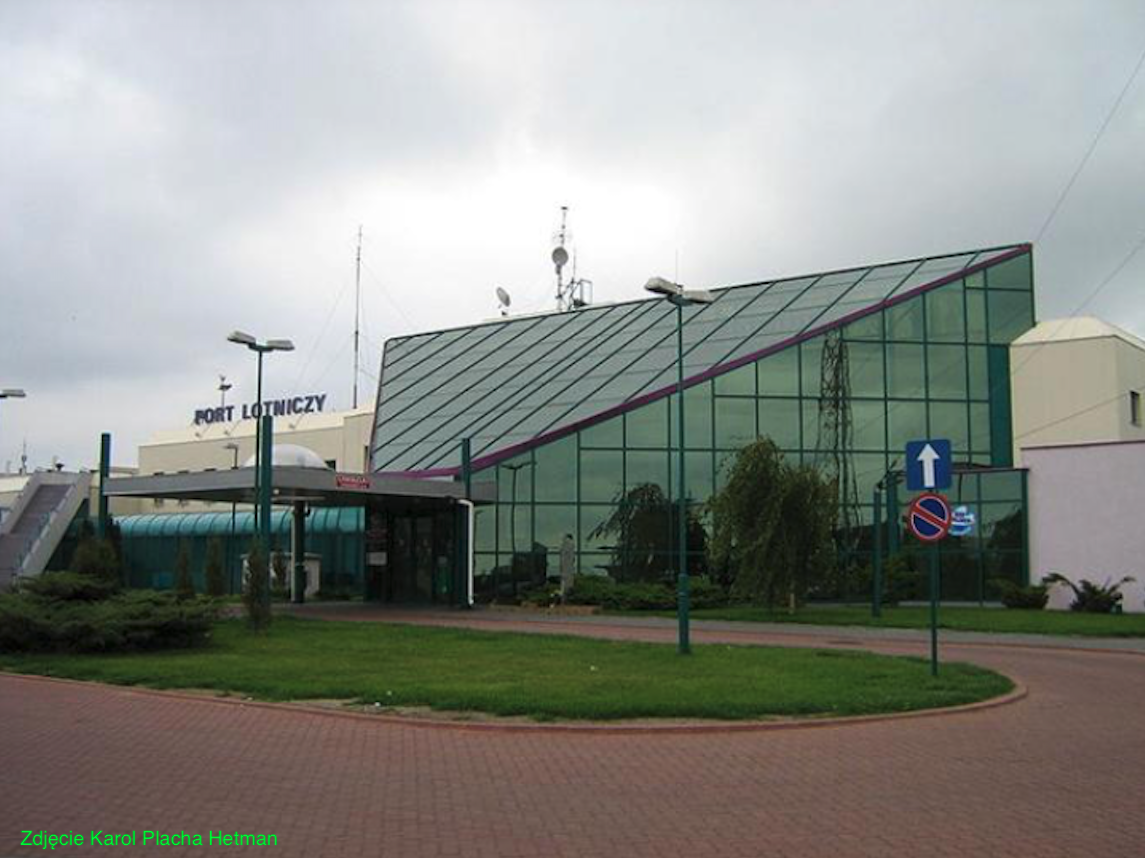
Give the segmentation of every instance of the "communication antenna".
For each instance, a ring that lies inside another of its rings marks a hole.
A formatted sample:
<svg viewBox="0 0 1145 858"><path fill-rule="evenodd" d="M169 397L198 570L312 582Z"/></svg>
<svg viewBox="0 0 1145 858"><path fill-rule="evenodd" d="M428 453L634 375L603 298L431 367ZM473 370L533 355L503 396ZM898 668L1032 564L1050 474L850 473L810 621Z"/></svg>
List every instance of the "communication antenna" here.
<svg viewBox="0 0 1145 858"><path fill-rule="evenodd" d="M225 374L220 374L218 388L221 398L221 407L225 408L226 404L226 398L227 392L234 386L228 382Z"/></svg>
<svg viewBox="0 0 1145 858"><path fill-rule="evenodd" d="M561 206L561 224L559 232L554 237L556 244L550 256L554 264L557 280L557 299L558 311L562 312L585 307L590 303L592 297L586 298L586 286L591 296L591 281L576 278L575 254L572 278L566 282L563 276L563 268L569 262L570 256L566 245L571 238L567 225L568 206Z"/></svg>
<svg viewBox="0 0 1145 858"><path fill-rule="evenodd" d="M511 298L508 292L500 286L497 286L495 291L499 302L500 313L502 317L507 317L509 314L508 310L511 304Z"/></svg>
<svg viewBox="0 0 1145 858"><path fill-rule="evenodd" d="M22 450L20 459L21 463L19 473L21 475L25 475L28 473L27 468L28 455L27 454L27 443L25 438L22 442Z"/></svg>
<svg viewBox="0 0 1145 858"><path fill-rule="evenodd" d="M353 337L354 351L354 368L352 402L352 407L356 410L358 406L358 389L360 369L360 351L359 347L360 331L360 309L361 305L360 292L361 253L362 245L362 226L360 225L358 230L355 273L355 324Z"/></svg>

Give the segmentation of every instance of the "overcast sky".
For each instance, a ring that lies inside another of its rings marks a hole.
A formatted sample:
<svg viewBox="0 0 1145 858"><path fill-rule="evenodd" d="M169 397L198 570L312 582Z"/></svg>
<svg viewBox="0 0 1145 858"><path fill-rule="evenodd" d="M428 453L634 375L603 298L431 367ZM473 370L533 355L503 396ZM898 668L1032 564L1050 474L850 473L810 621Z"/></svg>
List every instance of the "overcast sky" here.
<svg viewBox="0 0 1145 858"><path fill-rule="evenodd" d="M351 404L354 246L363 225L364 400L373 399L382 343L391 336L478 321L496 314L495 286L505 287L521 312L554 307L550 241L568 204L579 273L594 280L597 302L637 297L652 273L704 287L1035 239L1145 50L1145 3L1129 2L748 2L268 2L68 2L1 0L0 19L0 387L26 387L27 400L0 402L0 472L27 445L30 465L92 466L101 430L113 432L116 464L134 463L137 445L154 432L189 425L194 409L216 402L219 372L234 380L231 402L254 400L254 355L224 341L231 328L295 340L299 350L267 359L267 394L326 392L337 409ZM1135 80L1064 203L1034 248L1040 318L1072 313L1145 236L1145 77ZM1144 251L1084 309L1145 334Z"/></svg>

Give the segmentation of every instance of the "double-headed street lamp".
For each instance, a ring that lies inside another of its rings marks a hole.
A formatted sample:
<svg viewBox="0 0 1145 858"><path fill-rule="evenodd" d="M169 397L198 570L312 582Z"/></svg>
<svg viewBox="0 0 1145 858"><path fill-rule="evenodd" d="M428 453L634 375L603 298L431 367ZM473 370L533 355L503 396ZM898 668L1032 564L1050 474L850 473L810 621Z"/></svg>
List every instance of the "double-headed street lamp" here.
<svg viewBox="0 0 1145 858"><path fill-rule="evenodd" d="M663 296L676 307L677 333L677 394L679 436L678 453L678 650L679 654L690 654L689 626L689 608L690 588L687 559L687 500L685 488L685 422L684 387L683 307L687 306L712 304L715 299L710 292L703 290L690 290L659 277L652 277L645 285L645 289L656 294Z"/></svg>
<svg viewBox="0 0 1145 858"><path fill-rule="evenodd" d="M0 391L0 400L12 398L26 398L26 393L23 389L13 388L2 388Z"/></svg>
<svg viewBox="0 0 1145 858"><path fill-rule="evenodd" d="M235 330L226 338L230 342L244 346L257 353L257 402L254 416L256 420L255 457L255 488L256 492L255 515L256 531L258 522L258 498L261 458L261 419L263 410L262 391L262 371L264 354L275 351L294 351L294 343L288 339L269 339L261 343L253 336L242 331Z"/></svg>

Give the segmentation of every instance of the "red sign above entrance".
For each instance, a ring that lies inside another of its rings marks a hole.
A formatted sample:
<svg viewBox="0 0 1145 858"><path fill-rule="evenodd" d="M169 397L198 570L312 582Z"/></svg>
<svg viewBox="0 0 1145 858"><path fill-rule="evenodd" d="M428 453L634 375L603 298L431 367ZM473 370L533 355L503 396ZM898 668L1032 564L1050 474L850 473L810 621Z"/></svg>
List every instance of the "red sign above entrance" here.
<svg viewBox="0 0 1145 858"><path fill-rule="evenodd" d="M349 488L367 490L370 488L370 477L366 475L342 474L336 474L336 485L341 488Z"/></svg>

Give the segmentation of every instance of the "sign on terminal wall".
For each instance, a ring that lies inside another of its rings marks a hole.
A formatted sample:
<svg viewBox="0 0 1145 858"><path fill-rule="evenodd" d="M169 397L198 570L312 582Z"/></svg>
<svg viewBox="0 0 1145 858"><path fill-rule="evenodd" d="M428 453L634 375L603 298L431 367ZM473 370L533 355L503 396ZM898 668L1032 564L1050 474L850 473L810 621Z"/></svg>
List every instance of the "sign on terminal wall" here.
<svg viewBox="0 0 1145 858"><path fill-rule="evenodd" d="M238 420L254 419L264 415L279 417L323 412L328 393L295 396L259 402L203 408L194 410L193 425L208 425L216 423L226 423Z"/></svg>

